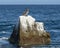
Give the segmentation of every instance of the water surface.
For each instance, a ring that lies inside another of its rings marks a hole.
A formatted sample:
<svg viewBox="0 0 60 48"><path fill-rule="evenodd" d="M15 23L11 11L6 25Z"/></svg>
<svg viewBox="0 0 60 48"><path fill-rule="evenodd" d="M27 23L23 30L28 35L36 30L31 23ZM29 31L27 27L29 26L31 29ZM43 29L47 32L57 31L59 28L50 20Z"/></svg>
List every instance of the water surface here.
<svg viewBox="0 0 60 48"><path fill-rule="evenodd" d="M10 36L13 30L14 25L17 23L19 17L27 7L28 8L30 9L30 13L29 14L33 16L36 20L36 21L40 22L44 22L44 26L46 30L46 31L50 32L51 38L51 44L49 45L42 46L44 45L40 46L39 44L37 47L35 46L37 48L44 47L48 48L49 47L55 47L53 46L58 47L60 47L60 5L0 5L0 48L10 48L8 47L13 48L17 48L17 46L15 45L10 44L8 40L7 40Z"/></svg>

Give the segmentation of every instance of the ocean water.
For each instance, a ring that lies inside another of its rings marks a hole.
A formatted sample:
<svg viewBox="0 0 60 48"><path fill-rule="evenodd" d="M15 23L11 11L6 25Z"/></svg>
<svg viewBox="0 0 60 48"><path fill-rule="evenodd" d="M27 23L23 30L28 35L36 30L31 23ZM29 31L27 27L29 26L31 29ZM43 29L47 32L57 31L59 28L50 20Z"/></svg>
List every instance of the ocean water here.
<svg viewBox="0 0 60 48"><path fill-rule="evenodd" d="M17 46L9 43L8 39L10 36L13 30L14 25L16 24L20 15L22 15L23 11L27 8L31 9L30 10L29 15L33 16L36 20L36 21L40 22L44 22L44 26L46 31L49 32L50 32L51 38L51 43L48 45L43 45L41 46L39 45L31 48L41 48L39 47L44 48L49 48L47 47L52 48L56 48L54 47L59 48L60 48L60 5L0 5L0 48L19 48Z"/></svg>

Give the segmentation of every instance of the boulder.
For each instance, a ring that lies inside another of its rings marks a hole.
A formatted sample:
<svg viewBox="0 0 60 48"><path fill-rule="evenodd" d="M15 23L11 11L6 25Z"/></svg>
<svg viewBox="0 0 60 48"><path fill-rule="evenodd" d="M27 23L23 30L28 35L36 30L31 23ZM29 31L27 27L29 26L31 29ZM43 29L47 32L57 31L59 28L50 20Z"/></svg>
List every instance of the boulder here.
<svg viewBox="0 0 60 48"><path fill-rule="evenodd" d="M21 46L35 45L39 44L40 45L45 44L49 44L51 40L50 37L50 33L45 31L44 28L44 23L42 22L35 22L35 20L32 16L28 15L29 16L20 16L19 19L18 24L14 27L13 32L11 35L11 37L9 39L10 42L18 45ZM17 26L17 27L16 28L16 26Z"/></svg>

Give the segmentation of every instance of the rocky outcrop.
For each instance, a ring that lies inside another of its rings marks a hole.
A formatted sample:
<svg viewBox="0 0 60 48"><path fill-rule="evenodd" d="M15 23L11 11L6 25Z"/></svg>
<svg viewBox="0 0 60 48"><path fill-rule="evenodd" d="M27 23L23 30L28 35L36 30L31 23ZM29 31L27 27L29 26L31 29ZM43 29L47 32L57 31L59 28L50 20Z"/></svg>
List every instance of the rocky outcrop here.
<svg viewBox="0 0 60 48"><path fill-rule="evenodd" d="M19 21L16 29L16 26L14 27L13 32L11 35L11 37L9 39L10 42L13 43L18 44L20 46L35 45L40 44L49 44L50 42L50 34L44 30L44 23L42 22L35 22L35 19L33 17L29 17L29 20L28 17L21 16L19 17ZM23 20L23 18L24 18L24 19Z"/></svg>

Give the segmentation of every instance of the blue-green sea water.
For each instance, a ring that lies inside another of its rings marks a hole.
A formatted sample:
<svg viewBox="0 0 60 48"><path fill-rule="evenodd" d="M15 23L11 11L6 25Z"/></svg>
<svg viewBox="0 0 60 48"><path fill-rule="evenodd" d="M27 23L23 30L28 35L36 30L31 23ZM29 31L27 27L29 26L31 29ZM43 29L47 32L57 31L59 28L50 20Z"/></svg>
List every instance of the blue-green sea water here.
<svg viewBox="0 0 60 48"><path fill-rule="evenodd" d="M18 19L21 14L22 16L23 11L27 8L31 9L30 10L29 15L33 16L36 20L36 21L43 22L44 22L44 26L46 31L50 33L51 37L51 43L48 45L44 45L40 46L40 45L34 47L37 48L60 48L60 5L0 5L0 48L19 48L17 46L9 43L8 39L12 33L14 25L16 24ZM33 46L32 48L34 48Z"/></svg>

